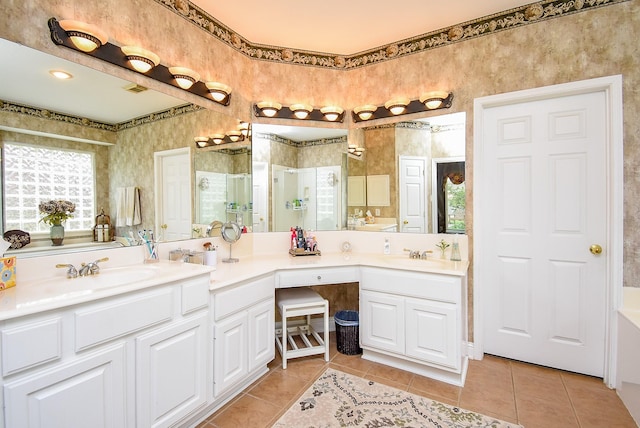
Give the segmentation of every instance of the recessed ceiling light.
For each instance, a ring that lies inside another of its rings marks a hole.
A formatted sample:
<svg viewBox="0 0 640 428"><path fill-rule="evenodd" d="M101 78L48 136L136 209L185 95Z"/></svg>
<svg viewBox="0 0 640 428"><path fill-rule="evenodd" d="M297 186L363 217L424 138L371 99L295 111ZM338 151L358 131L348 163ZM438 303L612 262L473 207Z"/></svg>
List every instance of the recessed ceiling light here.
<svg viewBox="0 0 640 428"><path fill-rule="evenodd" d="M73 78L73 75L65 71L59 70L50 70L49 73L53 76L59 79L64 80Z"/></svg>

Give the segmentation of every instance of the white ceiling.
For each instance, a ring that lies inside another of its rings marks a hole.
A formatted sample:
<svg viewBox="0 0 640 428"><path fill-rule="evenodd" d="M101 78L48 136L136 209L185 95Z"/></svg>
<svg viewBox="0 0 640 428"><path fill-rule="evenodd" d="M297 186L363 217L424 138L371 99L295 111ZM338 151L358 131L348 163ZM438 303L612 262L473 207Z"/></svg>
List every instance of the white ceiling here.
<svg viewBox="0 0 640 428"><path fill-rule="evenodd" d="M379 0L322 0L311 3L299 0L237 0L231 1L209 0L190 0L196 5L252 43L285 47L318 52L350 55L482 17L532 3L532 0L396 0L391 2Z"/></svg>
<svg viewBox="0 0 640 428"><path fill-rule="evenodd" d="M222 1L216 0L192 0L192 2L251 42L328 53L353 54L459 23L520 6L530 2L519 0L448 0L397 0L391 4L377 0L323 0L312 6L296 0L278 0L274 2L251 0ZM4 40L0 38L0 81L12 83L0 85L0 100L8 101L110 124L122 123L135 118L184 104L184 101L149 90L135 95L122 89L131 82L101 73L80 65ZM51 69L62 69L72 73L75 78L65 81L57 81L48 74Z"/></svg>

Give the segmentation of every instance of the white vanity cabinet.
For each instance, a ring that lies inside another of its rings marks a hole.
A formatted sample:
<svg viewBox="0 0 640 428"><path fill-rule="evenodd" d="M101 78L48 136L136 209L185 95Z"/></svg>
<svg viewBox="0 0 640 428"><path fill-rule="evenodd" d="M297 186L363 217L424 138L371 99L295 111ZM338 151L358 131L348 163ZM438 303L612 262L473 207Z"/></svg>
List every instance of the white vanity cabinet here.
<svg viewBox="0 0 640 428"><path fill-rule="evenodd" d="M125 345L120 343L71 361L12 380L4 385L5 427L37 427L42 426L61 427L109 427L113 428L129 426L127 411L127 398Z"/></svg>
<svg viewBox="0 0 640 428"><path fill-rule="evenodd" d="M214 333L214 397L222 400L238 391L267 371L267 364L275 357L274 284L274 275L271 274L260 278L236 284L231 287L212 292L212 305L214 317L213 329Z"/></svg>
<svg viewBox="0 0 640 428"><path fill-rule="evenodd" d="M3 393L4 427L32 427L39 426L62 427L159 427L175 425L207 402L207 379L211 370L208 341L209 313L209 273L94 301L0 322L0 339Z"/></svg>
<svg viewBox="0 0 640 428"><path fill-rule="evenodd" d="M467 361L465 350L466 342L466 278L459 276L363 267L361 271L360 290L360 338L363 351L363 358L372 360L455 384L463 384Z"/></svg>

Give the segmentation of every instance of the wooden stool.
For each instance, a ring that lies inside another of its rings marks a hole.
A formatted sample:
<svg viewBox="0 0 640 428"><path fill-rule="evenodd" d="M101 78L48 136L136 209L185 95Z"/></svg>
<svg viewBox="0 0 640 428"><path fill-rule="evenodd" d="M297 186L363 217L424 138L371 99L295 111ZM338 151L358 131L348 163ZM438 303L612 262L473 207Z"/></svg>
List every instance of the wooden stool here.
<svg viewBox="0 0 640 428"><path fill-rule="evenodd" d="M288 359L324 353L325 361L329 362L329 312L328 301L322 298L319 294L307 287L276 289L276 303L282 317L282 327L276 330L276 342L282 358L282 368L286 369ZM311 314L324 314L324 339L310 326ZM287 318L298 316L306 316L306 324L297 326L287 327ZM299 347L294 338L298 334L305 347ZM319 345L314 345L309 341L311 336ZM287 349L287 342L289 343L291 349Z"/></svg>

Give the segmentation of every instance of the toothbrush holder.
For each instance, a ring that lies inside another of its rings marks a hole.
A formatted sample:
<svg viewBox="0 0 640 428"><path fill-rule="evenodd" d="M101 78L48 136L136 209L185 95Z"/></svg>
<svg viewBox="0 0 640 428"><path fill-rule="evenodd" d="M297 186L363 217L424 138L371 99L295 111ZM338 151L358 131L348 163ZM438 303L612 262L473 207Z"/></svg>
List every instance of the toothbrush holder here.
<svg viewBox="0 0 640 428"><path fill-rule="evenodd" d="M159 262L159 258L158 253L159 242L157 241L147 241L146 243L147 253L145 258L144 263L155 263Z"/></svg>

